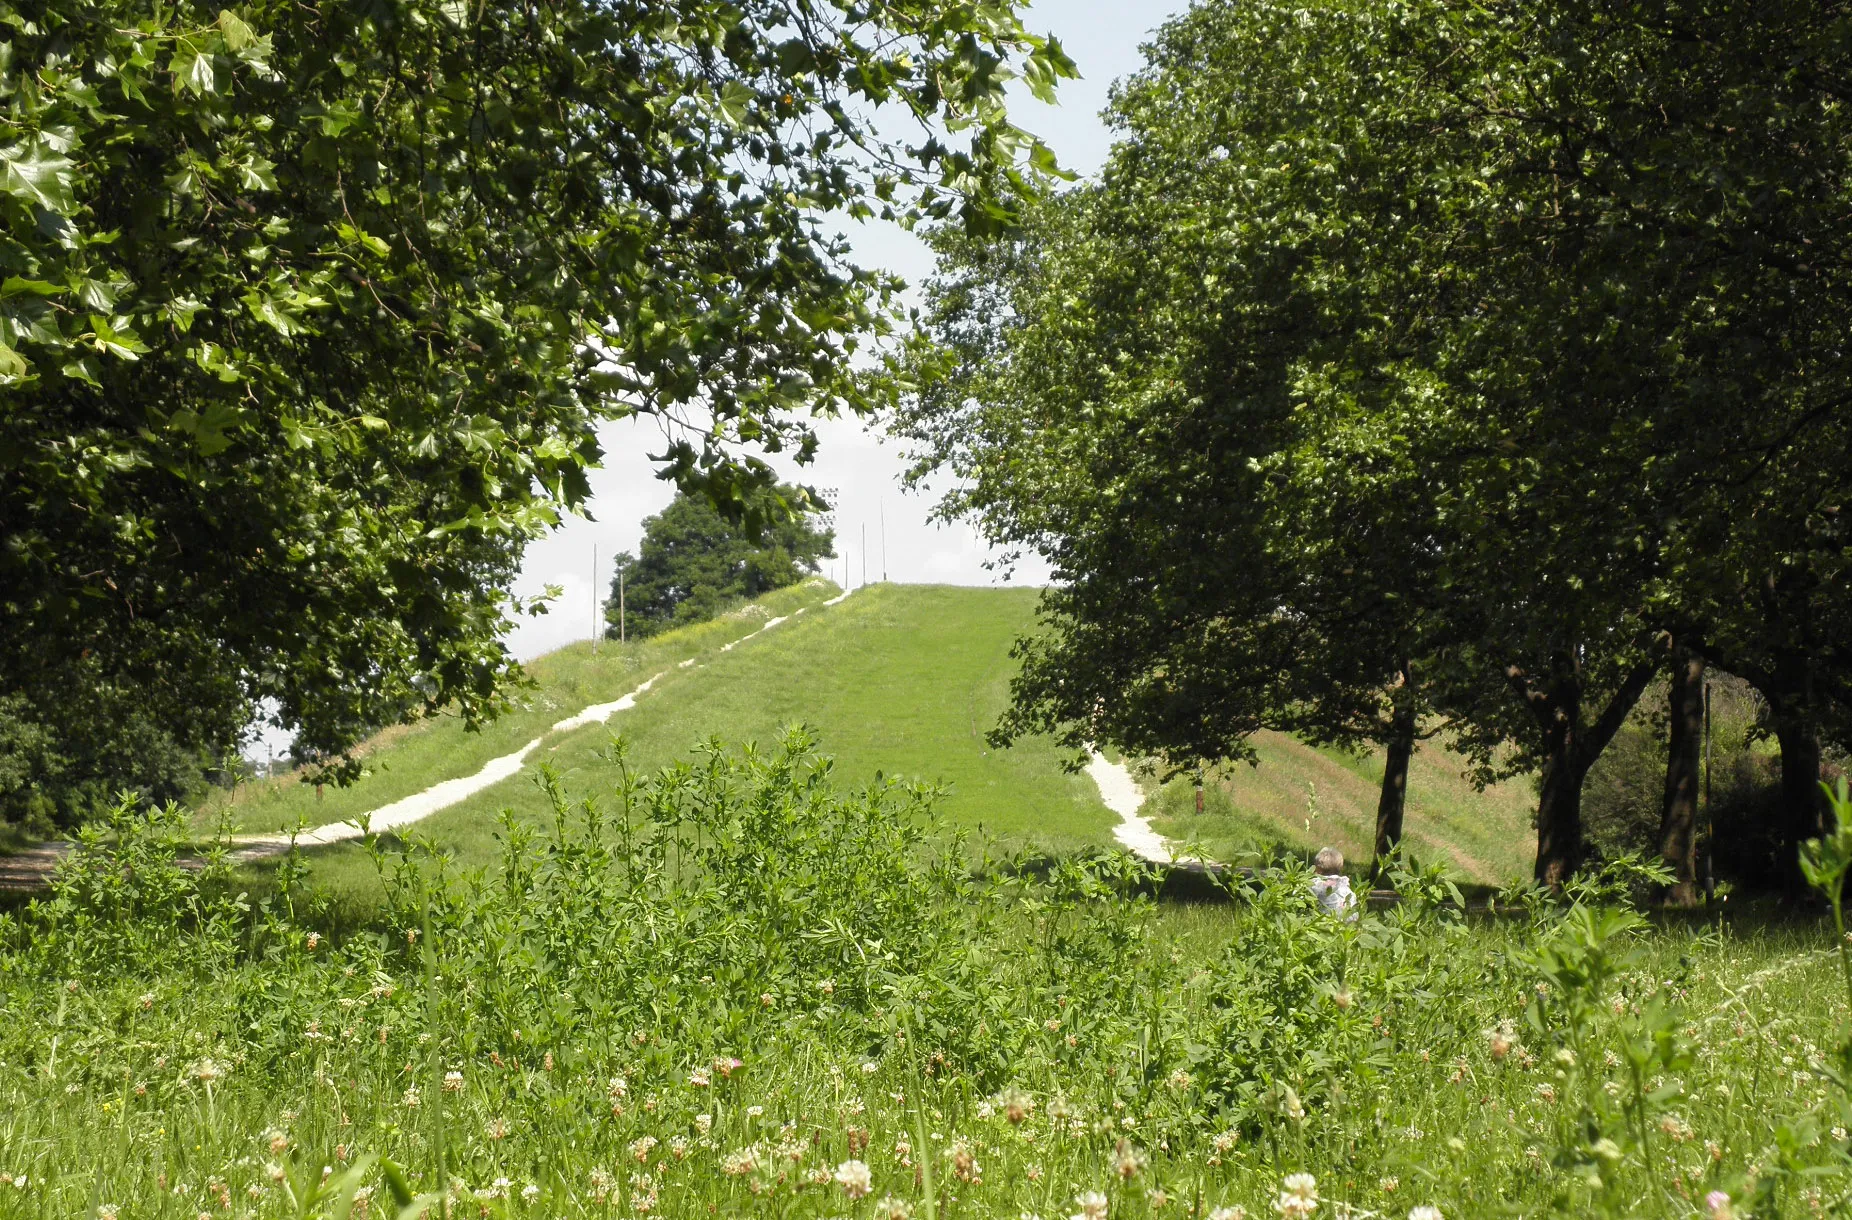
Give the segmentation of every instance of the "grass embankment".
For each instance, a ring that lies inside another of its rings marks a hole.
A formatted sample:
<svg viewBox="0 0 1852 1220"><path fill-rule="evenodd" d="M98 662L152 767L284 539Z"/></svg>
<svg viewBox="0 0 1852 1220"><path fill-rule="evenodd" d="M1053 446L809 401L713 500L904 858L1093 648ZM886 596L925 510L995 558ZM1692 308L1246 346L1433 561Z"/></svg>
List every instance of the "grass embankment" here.
<svg viewBox="0 0 1852 1220"><path fill-rule="evenodd" d="M1356 753L1313 747L1284 734L1264 731L1254 739L1258 765L1237 764L1207 772L1203 814L1195 814L1194 779L1186 775L1161 786L1147 780L1153 826L1177 842L1197 844L1208 858L1231 861L1281 846L1308 853L1328 844L1339 848L1354 865L1367 865L1372 852L1383 765L1383 752ZM1445 863L1466 880L1495 886L1529 875L1534 854L1535 791L1523 777L1478 791L1464 776L1466 760L1434 741L1422 743L1411 762L1405 818L1405 843L1419 861Z"/></svg>
<svg viewBox="0 0 1852 1220"><path fill-rule="evenodd" d="M229 814L237 832L270 832L346 821L445 780L472 774L492 759L517 751L534 738L546 736L553 724L589 706L618 699L655 674L666 672L662 684L673 682L680 660L717 654L720 647L760 629L770 618L788 616L836 596L840 590L825 580L811 580L767 595L717 619L626 644L602 640L594 657L589 641L569 645L525 665L534 687L517 693L517 708L475 731L467 730L459 716L444 714L412 724L392 726L362 744L359 752L366 766L361 779L348 787L324 786L319 792L296 772L215 793L199 806L196 823L203 828L215 827L221 814Z"/></svg>
<svg viewBox="0 0 1852 1220"><path fill-rule="evenodd" d="M717 633L698 651L686 631L664 634L647 663L601 650L595 663L577 645L533 664L544 712L528 712L517 726L494 725L495 745L473 743L458 725L381 744L374 774L342 794L342 818L385 803L432 781L472 773L490 757L515 750L585 704L610 699L659 671L658 683L607 723L547 736L522 772L420 822L404 833L439 844L466 865L494 860L502 810L534 822L550 816L539 780L541 765L551 766L569 792L607 795L619 779L610 737L621 733L631 769L648 773L685 758L694 745L711 737L774 746L785 727L802 722L816 732L822 752L834 758L836 781L847 788L869 783L877 776L944 786L938 813L946 829L978 832L1005 848L1060 852L1109 842L1114 820L1088 777L1063 770L1062 756L1050 742L1030 740L1000 752L984 740L1008 700L1011 644L1033 621L1035 591L881 585L859 590L844 602L797 617L724 653ZM336 888L368 886L371 869L353 846L316 852L318 870ZM293 792L286 817L314 808L311 795ZM770 604L766 608L789 614L794 606ZM560 677L576 681L569 697Z"/></svg>

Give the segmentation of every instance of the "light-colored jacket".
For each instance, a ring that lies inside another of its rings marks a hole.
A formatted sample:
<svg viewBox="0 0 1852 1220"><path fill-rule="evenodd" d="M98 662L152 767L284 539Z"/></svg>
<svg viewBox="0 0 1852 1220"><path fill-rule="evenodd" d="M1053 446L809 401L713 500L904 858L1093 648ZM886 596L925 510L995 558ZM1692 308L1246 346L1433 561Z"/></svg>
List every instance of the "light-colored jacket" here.
<svg viewBox="0 0 1852 1220"><path fill-rule="evenodd" d="M1313 893L1323 911L1330 914L1355 918L1356 897L1350 886L1348 877L1340 875L1317 875L1312 882Z"/></svg>

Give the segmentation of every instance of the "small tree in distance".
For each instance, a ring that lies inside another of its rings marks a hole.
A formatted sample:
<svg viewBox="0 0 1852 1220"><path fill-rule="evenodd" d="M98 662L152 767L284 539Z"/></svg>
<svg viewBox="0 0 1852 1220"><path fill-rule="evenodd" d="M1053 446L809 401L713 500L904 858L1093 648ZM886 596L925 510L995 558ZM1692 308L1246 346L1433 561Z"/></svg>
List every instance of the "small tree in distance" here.
<svg viewBox="0 0 1852 1220"><path fill-rule="evenodd" d="M619 638L620 574L627 635L643 638L667 629L712 619L736 602L796 583L819 570L819 560L834 557L833 532L814 523L813 515L824 507L805 489L781 485L758 492L739 519L721 515L709 498L682 493L661 513L646 519L638 557L624 551L617 556L606 614L606 638Z"/></svg>

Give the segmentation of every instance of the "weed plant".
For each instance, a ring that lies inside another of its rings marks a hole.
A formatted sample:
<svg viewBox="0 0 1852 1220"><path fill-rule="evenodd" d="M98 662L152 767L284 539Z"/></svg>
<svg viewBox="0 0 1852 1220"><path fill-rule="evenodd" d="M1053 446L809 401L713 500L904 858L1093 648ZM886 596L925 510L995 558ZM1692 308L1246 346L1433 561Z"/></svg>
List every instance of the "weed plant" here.
<svg viewBox="0 0 1852 1220"><path fill-rule="evenodd" d="M1467 922L1438 875L1404 872L1402 905L1347 920L1319 914L1302 871L1282 866L1241 881L1229 907L1165 911L1126 857L1069 858L1034 876L970 870L964 850L918 829L936 794L887 783L845 792L802 732L765 751L708 749L645 777L614 747L615 790L575 802L550 783L551 824L503 823L498 868L464 872L431 850L373 851L388 900L365 929L331 936L298 858L262 900L231 890L222 860L183 868L184 811L118 807L109 826L88 832L50 896L0 924L0 1217L566 1216L1159 1217L1815 1216L1845 1211L1851 978L1842 925L1740 933L1727 925L1655 927L1603 885L1532 903L1530 919ZM1835 899L1852 864L1852 828L1816 848L1810 874Z"/></svg>

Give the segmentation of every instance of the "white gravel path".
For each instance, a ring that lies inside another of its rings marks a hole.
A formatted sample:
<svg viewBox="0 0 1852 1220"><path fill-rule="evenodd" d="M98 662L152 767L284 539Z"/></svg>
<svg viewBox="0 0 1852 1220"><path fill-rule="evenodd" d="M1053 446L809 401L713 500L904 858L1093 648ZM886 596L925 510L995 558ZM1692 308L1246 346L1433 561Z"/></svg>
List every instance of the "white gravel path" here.
<svg viewBox="0 0 1852 1220"><path fill-rule="evenodd" d="M1123 764L1110 761L1093 749L1086 771L1099 789L1102 800L1121 820L1113 832L1116 839L1132 854L1155 864L1171 864L1173 860L1168 841L1157 833L1140 811L1144 802L1144 795L1130 772Z"/></svg>
<svg viewBox="0 0 1852 1220"><path fill-rule="evenodd" d="M418 822L520 772L527 758L545 739L537 737L515 752L492 759L473 775L447 780L374 810L366 818L369 831L376 834ZM593 705L551 725L550 733L568 732L608 720L612 715L634 707L637 697L647 692L667 671L662 671L615 701ZM317 846L355 840L363 836L358 819L305 830L294 839L300 846ZM237 836L234 841L242 849L288 846L292 836L281 833ZM773 617L751 632L720 647L725 652L795 616ZM849 596L847 592L822 604L835 605ZM696 657L678 663L678 669L695 665ZM260 851L239 854L264 854Z"/></svg>

